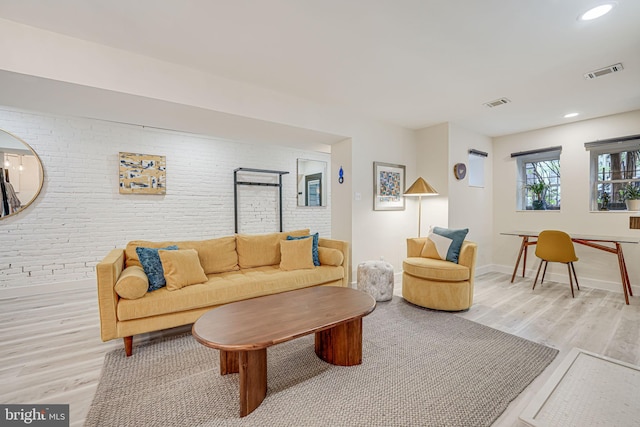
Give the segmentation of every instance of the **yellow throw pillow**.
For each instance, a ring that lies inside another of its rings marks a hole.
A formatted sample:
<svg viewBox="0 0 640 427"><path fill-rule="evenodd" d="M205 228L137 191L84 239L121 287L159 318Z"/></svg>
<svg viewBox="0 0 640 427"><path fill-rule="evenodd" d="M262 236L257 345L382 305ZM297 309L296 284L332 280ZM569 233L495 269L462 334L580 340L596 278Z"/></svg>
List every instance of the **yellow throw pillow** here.
<svg viewBox="0 0 640 427"><path fill-rule="evenodd" d="M425 243L421 252L420 256L424 258L439 259L443 259L438 252L437 247L434 241L428 238Z"/></svg>
<svg viewBox="0 0 640 427"><path fill-rule="evenodd" d="M185 249L181 250L160 250L158 251L164 272L166 282L166 286L169 291L177 290L187 286L206 282L208 280L200 263L197 251L194 249Z"/></svg>
<svg viewBox="0 0 640 427"><path fill-rule="evenodd" d="M315 267L313 262L312 251L313 239L307 238L308 239L290 240L280 240L280 246L281 256L280 269L287 271L302 269L312 269Z"/></svg>
<svg viewBox="0 0 640 427"><path fill-rule="evenodd" d="M318 252L320 264L322 265L341 266L344 260L344 256L342 252L338 249L322 247L318 247Z"/></svg>
<svg viewBox="0 0 640 427"><path fill-rule="evenodd" d="M119 277L114 288L116 293L122 298L127 299L137 299L143 297L147 292L149 285L148 279L142 267L138 266L132 266L126 268Z"/></svg>

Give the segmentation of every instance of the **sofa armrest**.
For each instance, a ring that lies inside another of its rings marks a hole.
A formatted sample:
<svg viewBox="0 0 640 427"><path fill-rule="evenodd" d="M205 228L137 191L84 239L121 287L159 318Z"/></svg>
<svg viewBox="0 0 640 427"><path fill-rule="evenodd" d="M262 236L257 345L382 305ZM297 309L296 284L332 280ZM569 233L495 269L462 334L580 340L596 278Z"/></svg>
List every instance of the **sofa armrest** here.
<svg viewBox="0 0 640 427"><path fill-rule="evenodd" d="M344 260L342 266L344 270L343 286L349 287L350 281L350 263L349 242L345 241L337 240L332 239L320 238L318 244L319 246L324 247L331 248L339 250L343 253Z"/></svg>
<svg viewBox="0 0 640 427"><path fill-rule="evenodd" d="M125 256L124 249L113 249L103 260L96 265L98 302L101 328L101 339L105 341L117 338L117 304L119 298L115 291L115 285L124 268Z"/></svg>

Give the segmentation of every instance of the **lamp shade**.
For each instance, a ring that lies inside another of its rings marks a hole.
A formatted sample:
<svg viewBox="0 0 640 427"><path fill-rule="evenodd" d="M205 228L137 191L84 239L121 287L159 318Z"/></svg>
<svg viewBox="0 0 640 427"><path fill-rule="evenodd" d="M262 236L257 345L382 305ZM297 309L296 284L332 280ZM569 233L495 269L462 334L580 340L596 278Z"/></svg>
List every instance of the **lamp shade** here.
<svg viewBox="0 0 640 427"><path fill-rule="evenodd" d="M421 177L419 177L404 193L405 196L419 196L434 195L438 195L438 192L431 186Z"/></svg>

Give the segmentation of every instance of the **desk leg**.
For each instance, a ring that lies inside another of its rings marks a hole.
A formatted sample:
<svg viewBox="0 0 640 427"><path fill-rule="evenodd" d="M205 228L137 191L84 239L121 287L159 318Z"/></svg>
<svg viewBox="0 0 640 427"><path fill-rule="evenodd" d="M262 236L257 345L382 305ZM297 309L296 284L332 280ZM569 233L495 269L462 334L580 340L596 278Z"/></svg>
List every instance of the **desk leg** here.
<svg viewBox="0 0 640 427"><path fill-rule="evenodd" d="M512 276L511 281L512 284L514 280L516 275L519 264L523 254L524 252L523 274L523 278L525 275L526 257L528 238L528 236L523 236L521 245L517 259Z"/></svg>
<svg viewBox="0 0 640 427"><path fill-rule="evenodd" d="M620 271L623 288L625 299L626 304L629 305L629 295L633 296L626 266L621 245L618 243L616 243L616 253L618 257Z"/></svg>

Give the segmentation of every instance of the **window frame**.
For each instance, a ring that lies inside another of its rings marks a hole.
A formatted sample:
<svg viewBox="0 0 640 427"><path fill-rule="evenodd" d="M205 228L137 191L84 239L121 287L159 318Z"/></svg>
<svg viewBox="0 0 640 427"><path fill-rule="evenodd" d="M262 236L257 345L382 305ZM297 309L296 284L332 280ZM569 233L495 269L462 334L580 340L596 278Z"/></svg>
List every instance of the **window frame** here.
<svg viewBox="0 0 640 427"><path fill-rule="evenodd" d="M585 144L585 148L589 151L590 157L590 169L589 173L590 191L589 207L590 211L594 211L603 212L599 209L598 204L599 193L598 188L600 183L607 184L640 182L640 176L636 178L628 178L604 181L599 179L599 172L598 156L605 154L614 154L632 151L640 151L640 139L633 138L633 139L621 141L604 141L600 143L595 142ZM604 212L626 212L626 209L610 209Z"/></svg>
<svg viewBox="0 0 640 427"><path fill-rule="evenodd" d="M516 156L517 178L516 203L516 210L521 211L534 211L533 206L527 204L527 197L530 190L526 189L527 182L526 167L526 163L533 163L557 160L559 169L561 166L561 157L562 147L555 147L538 151L512 154L512 156ZM557 206L551 209L545 209L552 211L561 211L561 197ZM558 193L560 193L561 185L561 173L558 176L558 185L554 184L558 189Z"/></svg>

